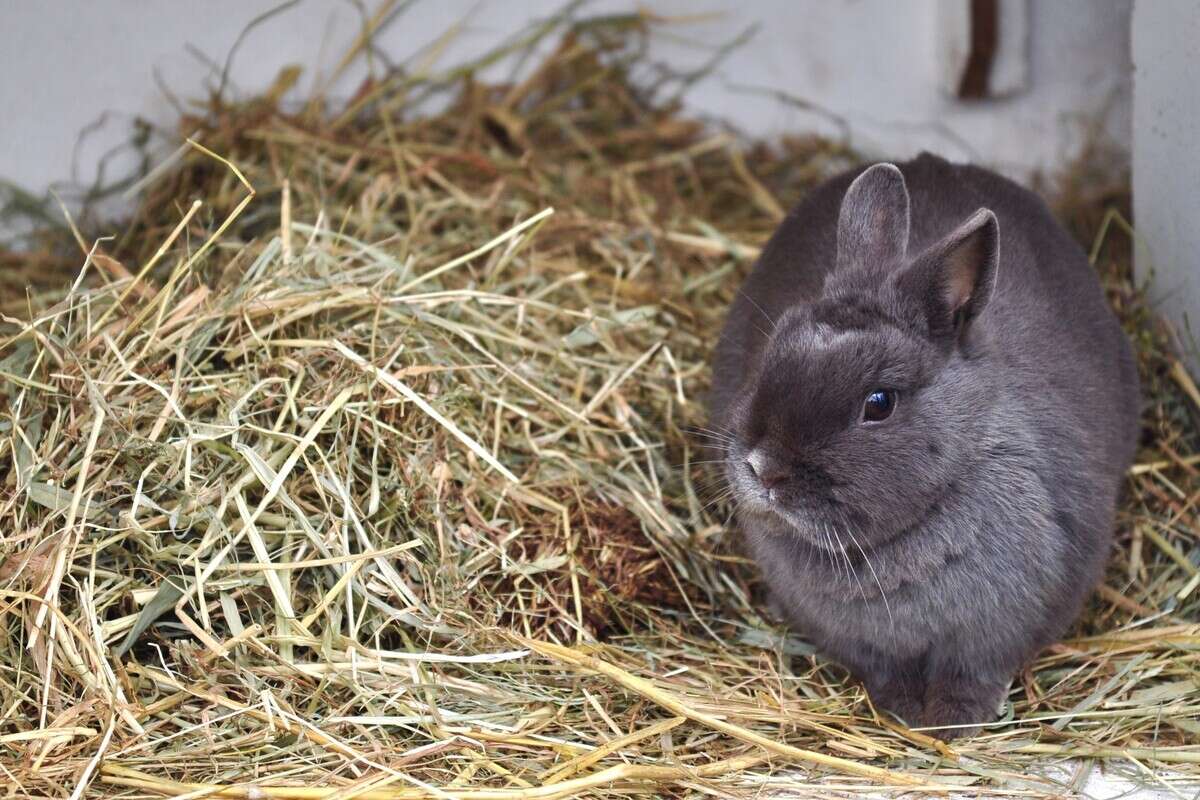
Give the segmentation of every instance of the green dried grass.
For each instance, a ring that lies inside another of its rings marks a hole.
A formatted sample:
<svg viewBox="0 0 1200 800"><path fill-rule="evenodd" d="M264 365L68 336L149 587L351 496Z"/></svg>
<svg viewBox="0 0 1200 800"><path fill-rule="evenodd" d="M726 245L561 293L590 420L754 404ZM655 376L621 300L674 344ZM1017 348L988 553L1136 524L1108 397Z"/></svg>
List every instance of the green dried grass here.
<svg viewBox="0 0 1200 800"><path fill-rule="evenodd" d="M576 21L564 15L523 38L560 37L551 55L515 85L482 85L467 67L436 76L402 71L366 85L346 112L283 113L272 98L232 106L217 99L180 127L199 138L147 184L137 215L115 243L90 247L80 278L19 321L10 314L0 356L6 414L0 448L8 473L0 515L0 772L17 795L291 797L810 796L920 787L985 795L1046 794L1071 783L1046 765L1073 756L1102 758L1154 784L1186 785L1200 774L1196 411L1200 401L1129 275L1128 242L1118 228L1124 191L1093 197L1095 181L1076 172L1063 188L1062 214L1093 250L1113 302L1138 344L1148 398L1144 444L1119 521L1119 547L1106 584L1071 640L1052 648L1015 681L1008 715L978 738L948 747L876 716L863 691L759 613L752 570L738 555L692 429L702 426L706 365L727 302L784 207L855 158L844 146L814 138L748 148L685 117L667 100L678 80L648 90L642 46L647 18ZM453 98L441 113L419 111L422 97Z"/></svg>

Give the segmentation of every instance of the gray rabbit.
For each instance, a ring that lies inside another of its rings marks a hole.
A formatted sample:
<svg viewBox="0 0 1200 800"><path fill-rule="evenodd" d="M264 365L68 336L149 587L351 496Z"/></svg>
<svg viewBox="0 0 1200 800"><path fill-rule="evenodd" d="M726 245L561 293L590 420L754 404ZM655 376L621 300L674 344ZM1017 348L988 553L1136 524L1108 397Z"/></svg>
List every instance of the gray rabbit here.
<svg viewBox="0 0 1200 800"><path fill-rule="evenodd" d="M1115 503L1138 438L1139 397L1135 358L1082 251L1034 194L991 172L925 155L899 166L880 164L833 179L810 193L781 223L732 306L715 355L711 417L741 529L771 591L772 601L794 627L863 681L873 702L914 726L943 726L942 738L972 733L994 718L1014 673L1067 629L1101 575L1110 550Z"/></svg>

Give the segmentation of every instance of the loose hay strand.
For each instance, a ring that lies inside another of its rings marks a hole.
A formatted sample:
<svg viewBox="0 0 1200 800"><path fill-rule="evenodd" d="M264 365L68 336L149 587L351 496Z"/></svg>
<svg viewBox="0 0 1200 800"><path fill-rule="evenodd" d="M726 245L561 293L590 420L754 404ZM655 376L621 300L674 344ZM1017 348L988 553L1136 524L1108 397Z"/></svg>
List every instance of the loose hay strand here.
<svg viewBox="0 0 1200 800"><path fill-rule="evenodd" d="M745 728L696 710L649 682L596 658L578 654L567 648L543 642L526 641L530 648L559 660L601 673L629 690L662 706L669 711L787 758L834 768L852 774L879 780L883 782L907 786L919 785L921 781L901 773L894 773L868 765L797 748L763 736Z"/></svg>
<svg viewBox="0 0 1200 800"><path fill-rule="evenodd" d="M444 416L399 379L369 364L358 354L339 341L334 340L331 344L339 352L356 365L414 404L441 425L472 452L477 455L512 483L519 483L520 479L504 466L480 444L461 430L454 422Z"/></svg>

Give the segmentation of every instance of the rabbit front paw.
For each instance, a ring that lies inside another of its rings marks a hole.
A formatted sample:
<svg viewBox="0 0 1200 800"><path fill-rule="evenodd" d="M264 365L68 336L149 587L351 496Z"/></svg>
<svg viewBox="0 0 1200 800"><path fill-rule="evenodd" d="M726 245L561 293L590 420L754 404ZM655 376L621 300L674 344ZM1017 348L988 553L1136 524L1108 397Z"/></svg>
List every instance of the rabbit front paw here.
<svg viewBox="0 0 1200 800"><path fill-rule="evenodd" d="M1006 685L995 681L973 680L935 680L931 681L926 691L923 707L918 718L921 727L935 728L929 734L946 741L958 738L968 738L976 735L981 731L982 725L996 720L998 708L1005 692Z"/></svg>
<svg viewBox="0 0 1200 800"><path fill-rule="evenodd" d="M868 688L868 694L877 709L888 712L896 717L908 727L912 727L918 725L923 713L923 701L918 687L902 681L888 681L888 682Z"/></svg>

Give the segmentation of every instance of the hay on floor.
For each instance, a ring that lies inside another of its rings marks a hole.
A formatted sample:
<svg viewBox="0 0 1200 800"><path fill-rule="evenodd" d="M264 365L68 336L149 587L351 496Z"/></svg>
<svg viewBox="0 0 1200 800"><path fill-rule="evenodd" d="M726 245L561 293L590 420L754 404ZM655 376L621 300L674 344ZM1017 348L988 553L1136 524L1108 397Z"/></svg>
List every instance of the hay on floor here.
<svg viewBox="0 0 1200 800"><path fill-rule="evenodd" d="M1047 762L1094 755L1150 785L1200 776L1200 670L1197 393L1130 276L1123 189L1081 178L1068 183L1062 214L1092 252L1113 302L1138 346L1147 395L1143 445L1119 519L1119 546L1106 582L1072 637L1044 654L1013 683L1008 714L979 738L948 747L877 717L862 690L765 617L698 446L709 355L729 298L784 209L814 183L857 160L845 145L812 137L753 147L684 115L670 98L689 79L653 71L641 52L648 19L561 17L525 36L556 46L514 84L480 84L469 66L434 76L402 70L366 84L346 109L281 111L274 96L235 105L215 98L180 126L197 138L146 183L136 216L110 242L77 233L78 281L49 295L7 297L0 352L0 454L6 474L0 517L0 778L17 795L362 798L543 798L610 795L751 797L921 787L988 795L1056 792L1079 776L1047 774ZM62 251L4 258L62 263Z"/></svg>

